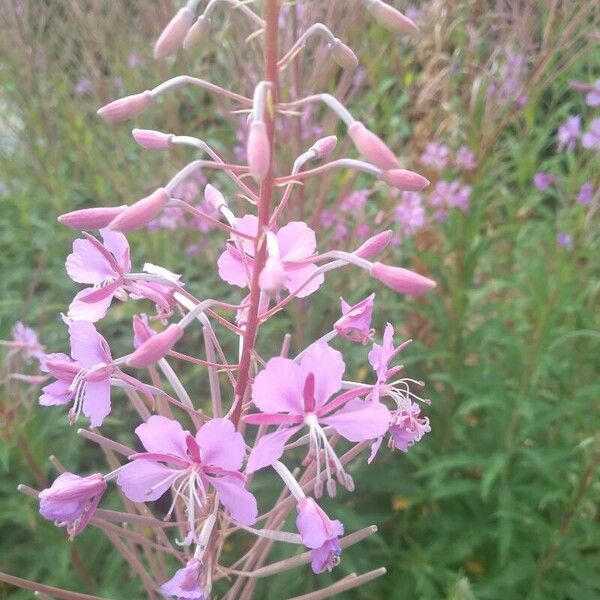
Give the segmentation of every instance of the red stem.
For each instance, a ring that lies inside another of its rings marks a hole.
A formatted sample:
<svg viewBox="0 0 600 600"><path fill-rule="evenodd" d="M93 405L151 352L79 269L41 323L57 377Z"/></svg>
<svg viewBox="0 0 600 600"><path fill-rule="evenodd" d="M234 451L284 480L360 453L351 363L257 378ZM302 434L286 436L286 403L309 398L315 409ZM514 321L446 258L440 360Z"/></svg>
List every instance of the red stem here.
<svg viewBox="0 0 600 600"><path fill-rule="evenodd" d="M259 276L264 266L266 259L266 240L262 230L269 225L274 182L273 173L274 130L274 116L269 109L277 104L278 62L278 34L279 0L267 0L265 10L265 80L271 83L270 91L272 103L267 105L265 117L269 142L271 164L267 175L261 184L258 205L258 233L255 243L255 258L250 291L248 320L243 340L243 348L235 391L235 398L231 416L234 425L238 426L242 412L243 400L246 394L250 379L251 360L259 326L258 314L260 301L260 295Z"/></svg>

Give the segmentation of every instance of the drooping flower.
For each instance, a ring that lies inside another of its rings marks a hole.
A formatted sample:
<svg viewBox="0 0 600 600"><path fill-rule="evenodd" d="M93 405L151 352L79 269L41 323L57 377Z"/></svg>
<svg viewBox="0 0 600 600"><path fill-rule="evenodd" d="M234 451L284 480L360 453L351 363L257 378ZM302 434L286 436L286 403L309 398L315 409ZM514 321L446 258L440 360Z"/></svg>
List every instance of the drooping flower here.
<svg viewBox="0 0 600 600"><path fill-rule="evenodd" d="M534 175L534 179L533 179L535 187L540 191L544 191L551 187L555 180L554 175L546 172L539 172Z"/></svg>
<svg viewBox="0 0 600 600"><path fill-rule="evenodd" d="M575 149L577 142L581 135L581 115L571 115L566 119L564 123L559 126L557 133L557 150L560 152L566 150L571 151Z"/></svg>
<svg viewBox="0 0 600 600"><path fill-rule="evenodd" d="M95 474L84 477L68 472L60 475L49 488L43 490L39 493L40 507L40 512L43 517L54 522L57 526L66 528L71 539L83 530L91 520L96 510L102 496L107 487L104 477L100 474Z"/></svg>
<svg viewBox="0 0 600 600"><path fill-rule="evenodd" d="M196 516L209 510L209 492L211 487L216 490L220 502L229 512L233 519L244 525L251 525L257 517L257 505L254 496L245 489L245 477L240 471L245 453L244 439L235 429L232 422L225 418L215 418L204 424L194 437L176 421L162 416L154 415L145 423L138 426L135 431L146 451L130 456L131 462L118 471L117 482L127 497L134 502L147 502L156 500L173 488L173 503L167 516L172 512L178 497L185 499L190 539L195 537Z"/></svg>
<svg viewBox="0 0 600 600"><path fill-rule="evenodd" d="M596 118L592 120L589 130L584 133L582 137L582 145L587 149L596 150L600 150L600 118Z"/></svg>
<svg viewBox="0 0 600 600"><path fill-rule="evenodd" d="M343 298L340 297L342 316L333 326L340 336L353 341L365 344L372 340L374 331L371 327L371 322L375 295L374 293L353 306L345 302Z"/></svg>
<svg viewBox="0 0 600 600"><path fill-rule="evenodd" d="M187 562L186 566L176 571L173 577L161 585L161 593L168 597L173 597L179 600L206 600L207 596L200 585L200 573L202 564L197 558L193 558Z"/></svg>
<svg viewBox="0 0 600 600"><path fill-rule="evenodd" d="M71 357L61 353L47 354L42 361L41 369L57 379L43 388L38 402L43 406L62 405L74 400L73 406L69 412L69 419L72 424L81 412L89 418L92 426L99 427L111 410L110 393L110 379L113 372L112 360L108 343L97 331L93 324L86 321L70 321L69 330L71 349Z"/></svg>
<svg viewBox="0 0 600 600"><path fill-rule="evenodd" d="M343 524L338 520L331 520L327 515L312 498L304 497L299 500L297 505L298 513L296 521L296 525L305 546L311 549L312 560L311 565L313 572L317 574L326 571L331 571L340 562L341 549L338 538L344 534Z"/></svg>
<svg viewBox="0 0 600 600"><path fill-rule="evenodd" d="M290 222L274 234L279 248L279 260L285 272L285 288L292 293L314 274L317 268L310 260L316 249L316 241L314 231L302 222ZM221 255L218 261L218 271L221 278L229 284L244 288L248 286L251 280L254 263L254 242L246 238L240 238L234 243L228 243L225 250ZM236 220L236 231L255 237L258 233L258 218L253 215L248 215ZM301 298L307 296L317 290L324 281L324 275L318 274L308 284L298 291L297 296Z"/></svg>
<svg viewBox="0 0 600 600"><path fill-rule="evenodd" d="M250 455L247 469L250 473L272 464L282 456L285 443L305 426L309 429L310 447L309 456L315 458L318 478L323 465L326 472L327 490L332 497L335 493L332 471L336 474L338 481L348 489L353 489L352 479L346 472L329 441L323 427L329 426L340 435L353 443L375 438L383 434L388 428L390 416L388 409L381 403L361 400L358 396L343 396L337 400L331 398L342 389L342 376L345 370L345 364L341 354L323 342L312 344L304 353L299 362L281 357L272 358L257 376L252 388L252 402L263 414L251 414L244 417L247 422L257 424L276 424L281 426L278 430L260 438ZM324 464L319 463L321 448L324 453Z"/></svg>

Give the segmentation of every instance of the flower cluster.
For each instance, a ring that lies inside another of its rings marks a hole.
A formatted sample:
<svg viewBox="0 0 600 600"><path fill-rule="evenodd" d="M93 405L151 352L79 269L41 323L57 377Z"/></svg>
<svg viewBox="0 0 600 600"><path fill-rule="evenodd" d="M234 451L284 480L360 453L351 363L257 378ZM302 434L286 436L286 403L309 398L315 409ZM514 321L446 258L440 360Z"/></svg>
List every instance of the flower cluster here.
<svg viewBox="0 0 600 600"><path fill-rule="evenodd" d="M310 562L314 573L333 570L340 560L343 548L371 534L373 527L348 534L340 521L328 516L319 503L324 494L335 498L340 488L352 493L356 485L347 465L369 446L371 464L386 438L390 448L405 452L430 430L428 419L420 413L423 400L412 391L423 384L403 375L396 358L409 342L394 346L394 326L388 322L380 344L373 323L375 294L348 302L342 298L339 318L331 320L330 331L292 355L288 335L271 355L261 355L256 347L263 325L296 299L307 299L325 285L327 272L350 266L398 293L420 295L434 289L435 281L408 269L376 260L393 237L389 230L374 235L367 222L354 251L324 249L308 223L290 218L291 200L304 180L341 168L359 171L402 194L396 213L406 236L424 223L418 193L428 185L426 177L403 168L394 151L332 95L322 93L283 102L278 79L313 36L324 40L328 56L344 71L354 70L359 62L353 51L322 24L308 25L282 56L278 56L279 1L266 0L262 17L246 1L224 3L255 27L264 47L266 79L256 82L251 98L194 77L179 76L153 88L111 102L97 111L108 123L130 120L152 107L159 96L182 86L198 87L221 97L249 115L242 164L226 161L204 140L176 133L134 129L133 136L144 149L158 151L185 144L206 155L190 163L150 194L128 205L89 208L60 215L61 224L81 232L65 262L68 276L84 288L76 293L63 319L70 338L70 353L44 353L33 335L21 327L14 337L22 352L40 357L41 370L52 380L43 387L38 403L48 407L68 406L68 422L89 421L92 430L80 429L78 433L100 446L111 460L111 471L84 476L63 471L48 488L38 492L22 487L40 500L40 513L75 536L91 525L114 537L144 545L148 569L142 571L142 582L151 596L159 589L165 597L208 599L218 579L230 580L229 598L250 597L254 577ZM178 228L185 222L204 232L209 227L223 232L222 251L214 267L238 303L200 297L167 265L133 266L127 234L138 229ZM304 127L306 147L289 168L277 155L278 117L296 113L309 122L322 102L343 122L355 156L332 158L337 138L322 135L318 124ZM212 1L201 12L198 0L191 0L173 16L156 43L154 56L161 60L180 49L194 49L211 31L213 12L222 4ZM117 357L101 332L103 319L118 301L136 306L130 352ZM117 403L131 407L141 422L135 429L137 449L105 437L103 427ZM361 5L378 23L399 34L417 30L412 21L382 0L364 0ZM351 380L343 355L345 340L371 347L363 351L372 368L371 383ZM187 390L173 362L198 364L210 390L210 403L201 403ZM277 503L269 510L254 481L256 472L275 472L285 486ZM285 541L308 549L304 555L264 566L272 541ZM337 209L341 213L359 212L372 199L369 189L348 194ZM234 564L227 566L226 542L233 534L250 536ZM101 508L103 495L115 484L128 511L109 511ZM468 194L451 186L440 206L467 209ZM196 327L204 339L204 354L187 354L186 335ZM179 559L180 566L166 582L162 576L165 553ZM437 169L449 154L430 147L426 164ZM455 160L466 171L475 168L474 157L463 147ZM227 188L217 183L212 174L223 173L237 193L236 203L229 201ZM296 508L296 531L281 531L287 515ZM237 336L239 352L232 358L223 337ZM124 554L137 572L144 559L130 549ZM167 534L164 521L174 520L177 537ZM202 203L194 201L201 186L205 186ZM381 568L366 575L383 575Z"/></svg>

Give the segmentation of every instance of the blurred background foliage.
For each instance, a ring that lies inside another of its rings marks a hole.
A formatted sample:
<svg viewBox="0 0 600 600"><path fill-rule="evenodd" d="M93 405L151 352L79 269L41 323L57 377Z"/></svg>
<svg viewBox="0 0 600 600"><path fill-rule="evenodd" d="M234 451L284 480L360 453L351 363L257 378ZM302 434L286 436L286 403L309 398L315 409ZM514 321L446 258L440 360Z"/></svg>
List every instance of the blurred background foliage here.
<svg viewBox="0 0 600 600"><path fill-rule="evenodd" d="M509 598L596 600L600 595L599 459L599 195L598 149L557 152L556 131L569 115L581 115L586 127L597 114L569 84L573 81L592 83L600 77L599 7L593 0L442 0L396 5L415 12L422 33L412 39L394 36L373 24L355 1L313 2L285 8L285 43L307 18L316 16L355 48L362 62L358 74L339 74L320 46L289 75L290 96L323 88L345 97L351 111L388 140L409 167L422 170L417 160L430 141L471 149L478 166L461 177L471 190L469 210L451 209L442 222L430 211L426 225L387 252L386 260L428 273L439 282L436 292L415 304L377 289L376 326L393 321L398 335L416 340L404 354L407 375L426 382L432 433L406 454L381 453L372 468L354 464L357 493L341 496L335 512L349 531L376 522L382 534L345 553L335 576L385 565L388 576L344 597L467 600ZM190 72L248 94L259 75L259 44L246 40L248 24L237 16L220 17L203 52L156 64L151 58L152 42L178 6L170 0L10 0L0 4L0 338L6 339L18 319L34 326L49 351L64 351L67 342L60 318L76 290L63 268L74 234L55 223L58 214L81 207L132 202L164 182L190 153L152 154L138 149L127 126L109 127L94 115L96 108L116 97L150 88L169 76ZM63 413L36 406L37 390L5 378L0 397L0 570L47 583L118 599L141 596L139 584L107 541L91 529L69 544L61 531L39 517L36 504L15 492L19 481L42 487L55 476L47 455L54 452L68 468L83 472L104 467L98 453L67 427ZM216 291L239 300L239 292L220 284L214 266L224 241L220 233L181 229L130 235L135 265L147 260L181 273L199 298ZM243 118L198 90L181 90L135 121L135 126L198 134L228 156L243 137ZM323 196L324 181L313 182L298 193L291 217L304 217L319 225L320 246L356 247L357 223L389 224L398 198L377 186L344 235L320 218L354 188L373 184L346 174ZM267 354L288 330L296 347L328 330L338 313L338 296L355 302L374 289L365 276L332 275L319 296L297 304L265 331L261 344ZM285 138L277 157L280 166L314 141L317 132L340 134L340 155L350 148L330 114L318 111L303 118L286 117L280 126ZM277 600L323 586L330 576L308 577L304 568L259 587L260 598ZM116 354L129 350L131 305L116 306L100 327ZM354 378L366 378L366 349L343 345ZM107 431L123 438L136 421L120 407L107 423ZM200 399L206 386L203 370L185 367L181 376ZM542 190L533 184L539 171L552 173L555 184ZM576 197L585 181L597 192L584 206ZM0 584L0 597L31 597ZM457 175L425 169L432 182ZM226 181L211 175L210 181L231 192Z"/></svg>

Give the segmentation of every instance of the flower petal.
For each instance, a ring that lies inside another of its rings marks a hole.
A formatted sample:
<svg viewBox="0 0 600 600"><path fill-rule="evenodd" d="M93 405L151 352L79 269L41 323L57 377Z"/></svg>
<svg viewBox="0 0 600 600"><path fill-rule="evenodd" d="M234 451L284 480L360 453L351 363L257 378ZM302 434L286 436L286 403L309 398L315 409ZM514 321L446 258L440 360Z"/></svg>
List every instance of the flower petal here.
<svg viewBox="0 0 600 600"><path fill-rule="evenodd" d="M92 427L97 427L101 426L104 419L110 412L111 408L110 393L110 380L106 379L98 382L86 382L85 395L83 402L82 409L83 414L89 418Z"/></svg>
<svg viewBox="0 0 600 600"><path fill-rule="evenodd" d="M233 519L243 525L252 525L256 520L258 514L257 503L253 494L246 490L243 480L232 476L225 476L221 477L206 477L215 488L219 494L219 498L224 507L229 511Z"/></svg>
<svg viewBox="0 0 600 600"><path fill-rule="evenodd" d="M245 453L245 444L242 435L236 431L232 422L225 418L214 418L206 423L200 428L195 437L200 449L200 453L203 464L216 466L226 470L237 471L241 469Z"/></svg>
<svg viewBox="0 0 600 600"><path fill-rule="evenodd" d="M106 228L99 231L103 239L103 244L108 251L114 256L121 269L125 272L129 272L131 268L130 255L130 250L128 242L125 236L123 233Z"/></svg>
<svg viewBox="0 0 600 600"><path fill-rule="evenodd" d="M333 415L326 417L320 419L320 422L330 425L341 435L351 442L358 442L369 439L373 439L383 435L388 429L391 417L390 412L384 404L377 402L364 401L357 398L349 402L339 411Z"/></svg>
<svg viewBox="0 0 600 600"><path fill-rule="evenodd" d="M256 377L252 389L252 401L261 411L273 413L278 412L285 412L298 415L304 413L303 402L302 398L305 380L305 371L293 360L280 357L274 357L267 362L266 366Z"/></svg>
<svg viewBox="0 0 600 600"><path fill-rule="evenodd" d="M248 271L252 268L250 260L246 266L241 257L235 250L235 248L229 244L227 244L225 251L222 253L217 262L219 276L227 283L243 288L249 286L249 275Z"/></svg>
<svg viewBox="0 0 600 600"><path fill-rule="evenodd" d="M78 239L73 242L73 253L68 256L65 264L68 275L74 282L98 285L107 279L112 278L118 275L114 270L105 256L87 239Z"/></svg>
<svg viewBox="0 0 600 600"><path fill-rule="evenodd" d="M302 358L300 364L305 376L311 372L315 375L315 398L317 410L324 405L330 397L341 389L342 385L342 377L345 370L345 365L342 354L325 343L320 342L309 347Z"/></svg>
<svg viewBox="0 0 600 600"><path fill-rule="evenodd" d="M249 457L246 472L252 473L260 469L271 465L281 457L284 451L284 444L303 426L297 426L278 430L278 431L263 436L252 450Z"/></svg>
<svg viewBox="0 0 600 600"><path fill-rule="evenodd" d="M319 288L325 282L324 274L318 274L299 290L300 286L310 278L317 269L317 266L313 264L308 264L304 266L291 266L284 263L286 278L286 289L292 293L297 291L296 296L300 299L311 294Z"/></svg>
<svg viewBox="0 0 600 600"><path fill-rule="evenodd" d="M72 398L72 393L69 389L69 383L62 380L57 380L42 388L42 394L39 399L39 404L44 406L61 405L68 403Z"/></svg>
<svg viewBox="0 0 600 600"><path fill-rule="evenodd" d="M103 318L106 314L114 296L114 287L108 286L105 288L96 289L92 288L84 289L77 293L70 305L68 311L67 316L75 321L88 321L92 323L96 322ZM93 293L93 301L88 300Z"/></svg>
<svg viewBox="0 0 600 600"><path fill-rule="evenodd" d="M85 368L90 368L102 364L110 363L111 359L106 340L98 333L95 327L92 323L85 321L72 321L69 325L69 331L71 347L71 356Z"/></svg>
<svg viewBox="0 0 600 600"><path fill-rule="evenodd" d="M173 480L177 474L178 470L168 468L156 462L141 459L133 461L122 468L117 475L117 483L121 488L126 497L135 502L144 502L156 500L162 496L169 488Z"/></svg>
<svg viewBox="0 0 600 600"><path fill-rule="evenodd" d="M135 430L136 435L138 436L144 447L148 452L173 455L188 461L186 439L190 432L184 430L180 423L172 419L163 416L153 415L144 423L138 426Z"/></svg>
<svg viewBox="0 0 600 600"><path fill-rule="evenodd" d="M294 221L287 224L280 229L276 234L279 245L281 260L290 262L302 260L312 255L316 248L316 240L314 231L307 226L304 222L298 221Z"/></svg>

